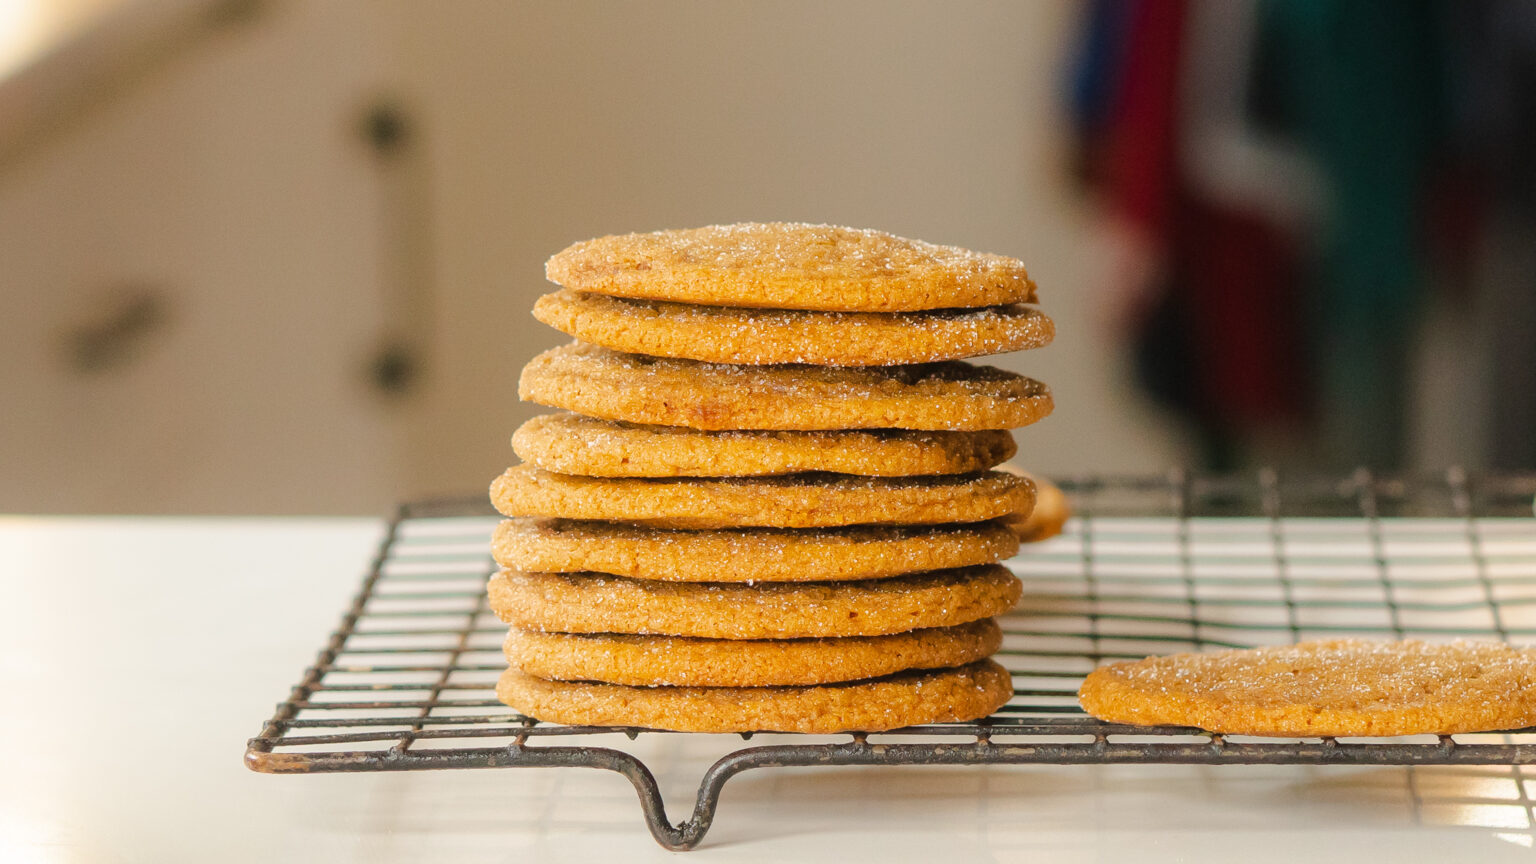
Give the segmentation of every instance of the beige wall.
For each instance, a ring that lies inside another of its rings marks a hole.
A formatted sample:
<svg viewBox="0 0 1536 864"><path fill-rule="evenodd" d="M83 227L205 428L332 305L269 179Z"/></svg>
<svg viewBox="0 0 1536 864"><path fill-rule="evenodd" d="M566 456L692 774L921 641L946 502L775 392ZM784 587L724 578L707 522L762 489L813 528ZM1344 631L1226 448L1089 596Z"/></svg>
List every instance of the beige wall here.
<svg viewBox="0 0 1536 864"><path fill-rule="evenodd" d="M528 316L547 256L571 241L603 233L750 219L798 219L853 224L1019 256L1028 263L1059 326L1058 345L1001 361L1053 384L1058 414L1019 435L1024 462L1047 472L1156 470L1179 459L1175 439L1132 398L1108 336L1097 327L1091 286L1104 282L1110 254L1064 180L1059 68L1076 3L543 3L332 0L275 4L258 20L187 51L39 151L0 169L1 404L22 407L0 425L0 511L378 512L404 494L475 492L511 460L509 433L536 410L515 400L517 370L532 355L563 340ZM420 322L432 337L425 386L402 401L379 400L362 374L383 326L379 287L398 277L381 178L352 133L366 98L398 88L421 128L430 270ZM111 374L82 378L59 365L58 335L106 306L123 280L169 285L178 299L164 334Z"/></svg>
<svg viewBox="0 0 1536 864"><path fill-rule="evenodd" d="M379 331L378 180L352 129L362 102L388 76L386 42L361 4L292 3L250 22L195 38L124 86L119 95L86 111L0 169L0 512L376 512L399 491L398 412L367 390L363 371ZM73 333L103 326L140 290L160 297L165 315L114 361L92 372L76 372L69 348Z"/></svg>
<svg viewBox="0 0 1536 864"><path fill-rule="evenodd" d="M0 5L0 77L23 67L80 32L113 13L128 0L8 0Z"/></svg>
<svg viewBox="0 0 1536 864"><path fill-rule="evenodd" d="M1060 110L1061 64L1078 4L1066 2L508 3L485 0L451 7L401 2L404 68L431 137L442 342L418 451L437 455L415 463L415 488L464 488L485 477L485 467L508 461L507 433L539 409L515 402L516 371L534 353L564 340L533 322L527 310L543 290L542 261L571 241L600 234L741 220L791 219L851 224L1019 256L1041 283L1045 308L1060 324L1057 345L1001 361L1054 385L1057 415L1019 434L1022 461L1046 471L1156 471L1178 460L1169 431L1135 402L1106 333L1096 326L1092 286L1107 278L1107 251L1092 233L1090 215L1064 183L1064 124Z"/></svg>

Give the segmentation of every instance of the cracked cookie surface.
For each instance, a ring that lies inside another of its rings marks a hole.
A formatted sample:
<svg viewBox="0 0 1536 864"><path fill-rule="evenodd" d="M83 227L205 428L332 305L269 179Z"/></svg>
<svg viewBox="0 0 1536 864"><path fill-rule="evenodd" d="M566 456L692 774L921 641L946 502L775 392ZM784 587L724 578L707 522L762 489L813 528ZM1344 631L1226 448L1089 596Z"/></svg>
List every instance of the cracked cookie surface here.
<svg viewBox="0 0 1536 864"><path fill-rule="evenodd" d="M1003 430L968 432L887 430L809 431L704 431L679 427L618 423L560 411L530 419L513 434L513 450L526 462L552 472L589 476L622 477L750 476L818 471L869 476L900 476L965 473L988 469L1010 458L1017 450L1011 434Z"/></svg>
<svg viewBox="0 0 1536 864"><path fill-rule="evenodd" d="M874 580L821 583L684 583L641 580L590 573L558 574L502 570L492 577L487 590L491 608L506 624L523 629L548 632L648 634L724 639L787 639L848 636L875 636L927 628L953 626L1003 614L1015 604L1022 590L1020 580L1001 565L984 565Z"/></svg>
<svg viewBox="0 0 1536 864"><path fill-rule="evenodd" d="M663 636L549 633L512 628L503 648L511 665L524 673L548 680L589 681L636 686L758 687L811 685L879 677L911 669L925 669L960 666L990 656L1001 644L1001 630L992 618L952 627L923 629L881 636L770 640L734 640Z"/></svg>
<svg viewBox="0 0 1536 864"><path fill-rule="evenodd" d="M1086 677L1078 695L1085 710L1104 721L1135 724L1194 726L1214 732L1284 737L1388 736L1505 730L1536 725L1536 650L1483 642L1429 643L1418 641L1382 642L1342 639L1242 650L1164 656L1102 666Z"/></svg>
<svg viewBox="0 0 1536 864"><path fill-rule="evenodd" d="M548 722L576 725L621 726L713 733L761 731L828 733L847 731L881 731L926 723L970 721L993 713L1013 696L1011 675L993 660L982 660L957 668L908 672L877 679L801 687L643 687L585 682L547 681L510 668L498 679L497 698L521 713Z"/></svg>
<svg viewBox="0 0 1536 864"><path fill-rule="evenodd" d="M908 573L994 563L1016 554L1020 540L1005 521L926 526L861 526L821 529L771 529L668 530L600 521L518 518L503 521L495 531L492 543L493 558L503 567L531 572L597 572L643 579L690 582L766 582L833 581L882 578Z"/></svg>
<svg viewBox="0 0 1536 864"><path fill-rule="evenodd" d="M711 363L617 352L577 341L539 354L521 371L519 398L605 420L709 430L831 430L854 429L972 430L1010 429L1028 425L1049 414L1053 406L1050 389L1038 381L1001 369L959 361L886 367L750 366Z"/></svg>
<svg viewBox="0 0 1536 864"><path fill-rule="evenodd" d="M837 312L750 309L615 298L593 293L564 290L540 297L533 310L536 319L579 340L623 352L733 364L805 364L835 366L884 366L952 360L1030 349L1048 345L1054 335L1054 322L1035 308L1018 304L970 309L946 309L899 313Z"/></svg>
<svg viewBox="0 0 1536 864"><path fill-rule="evenodd" d="M821 474L720 478L600 478L551 473L524 464L511 467L492 483L489 499L502 515L619 522L675 529L707 529L744 527L813 528L853 525L910 525L977 522L1006 516L1027 515L1034 502L1034 488L1030 479L996 470L971 474L884 478Z"/></svg>
<svg viewBox="0 0 1536 864"><path fill-rule="evenodd" d="M563 287L624 297L713 305L840 311L906 311L1035 302L1035 286L1021 262L1015 259L899 237L875 230L783 222L734 224L607 236L573 244L547 260L546 277Z"/></svg>

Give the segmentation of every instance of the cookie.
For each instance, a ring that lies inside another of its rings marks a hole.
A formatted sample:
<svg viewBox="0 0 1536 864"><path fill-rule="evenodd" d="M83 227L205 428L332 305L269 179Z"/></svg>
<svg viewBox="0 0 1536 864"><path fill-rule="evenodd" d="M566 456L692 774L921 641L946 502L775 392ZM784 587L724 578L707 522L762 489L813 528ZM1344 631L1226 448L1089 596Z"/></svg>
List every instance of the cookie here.
<svg viewBox="0 0 1536 864"><path fill-rule="evenodd" d="M491 578L488 591L491 608L505 622L517 628L549 632L651 634L726 639L778 639L882 635L926 628L953 626L1004 613L1019 599L1021 582L1001 565L985 565L873 580L824 583L686 583L640 580L591 573L555 574L503 570Z"/></svg>
<svg viewBox="0 0 1536 864"><path fill-rule="evenodd" d="M1051 391L1042 383L1004 370L960 361L887 367L739 366L616 352L578 341L540 354L522 370L518 395L524 400L607 420L711 430L826 430L886 428L926 430L977 430L1017 428L1037 421L1052 411Z"/></svg>
<svg viewBox="0 0 1536 864"><path fill-rule="evenodd" d="M975 720L993 713L1013 696L1009 672L992 660L983 660L957 668L903 673L883 678L837 684L795 687L639 687L611 684L545 681L511 668L501 675L496 690L498 699L525 715L547 722L575 725L624 726L711 733L770 731L824 734L845 731L880 731L921 724Z"/></svg>
<svg viewBox="0 0 1536 864"><path fill-rule="evenodd" d="M563 634L511 629L503 649L513 668L536 677L551 680L588 681L637 686L750 687L823 684L885 676L910 669L927 669L959 666L990 656L1001 644L1001 630L991 618L953 627L918 630L882 636L779 640L732 640L610 634Z"/></svg>
<svg viewBox="0 0 1536 864"><path fill-rule="evenodd" d="M1030 473L1004 465L999 469L1031 479L1036 491L1035 504L1027 514L1009 516L1005 521L1022 542L1039 542L1060 534L1071 515L1070 504L1064 492L1051 482Z"/></svg>
<svg viewBox="0 0 1536 864"><path fill-rule="evenodd" d="M837 366L879 366L933 362L1030 349L1048 344L1054 336L1053 321L1036 309L1018 304L970 309L946 309L904 313L826 312L710 306L618 298L567 289L540 297L533 312L539 321L583 341L621 352L734 364L807 364Z"/></svg>
<svg viewBox="0 0 1536 864"><path fill-rule="evenodd" d="M1035 287L1022 264L1015 259L897 237L878 231L795 223L745 223L611 236L579 242L552 256L546 264L546 277L563 287L613 296L712 305L838 311L890 312L1035 302Z"/></svg>
<svg viewBox="0 0 1536 864"><path fill-rule="evenodd" d="M1276 647L1157 657L1100 667L1086 678L1078 694L1084 710L1104 721L1129 724L1193 726L1214 732L1279 737L1385 736L1491 731L1536 726L1536 649L1516 649L1503 644L1467 642L1433 644L1416 641L1386 642L1331 640Z"/></svg>
<svg viewBox="0 0 1536 864"><path fill-rule="evenodd" d="M510 468L491 484L491 501L503 515L618 521L662 528L705 529L736 527L814 528L861 524L924 524L976 522L1029 511L1033 503L1033 486L1028 479L1000 472L897 478L873 478L826 474L803 474L750 478L596 478L546 472L524 464Z"/></svg>
<svg viewBox="0 0 1536 864"><path fill-rule="evenodd" d="M999 520L957 525L807 529L741 529L702 531L664 530L604 522L522 518L503 521L494 532L492 547L495 560L505 568L534 572L596 572L635 578L685 582L769 582L836 581L883 578L907 573L993 563L1017 553L1019 539Z"/></svg>
<svg viewBox="0 0 1536 864"><path fill-rule="evenodd" d="M615 423L563 412L533 418L518 429L512 439L514 451L526 462L551 472L605 477L750 476L820 471L870 476L899 476L964 473L985 470L1011 457L1016 449L1011 433L1001 430L966 432L883 430L863 431L743 431L709 432L678 427Z"/></svg>

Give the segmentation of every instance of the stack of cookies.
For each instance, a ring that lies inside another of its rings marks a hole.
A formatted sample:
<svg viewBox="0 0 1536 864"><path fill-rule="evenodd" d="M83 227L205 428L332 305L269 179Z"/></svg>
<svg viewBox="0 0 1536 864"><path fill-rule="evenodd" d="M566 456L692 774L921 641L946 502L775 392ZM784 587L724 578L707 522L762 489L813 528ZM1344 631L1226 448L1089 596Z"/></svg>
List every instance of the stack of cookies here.
<svg viewBox="0 0 1536 864"><path fill-rule="evenodd" d="M511 627L498 697L526 715L552 722L717 732L877 730L986 716L1012 696L1010 676L990 658L1002 640L994 618L1017 602L1021 584L1000 562L1018 549L1007 521L1030 513L1036 492L1028 478L992 469L1016 452L1010 432L1051 412L1050 391L1035 380L959 359L1048 344L1053 322L1031 306L1035 287L1018 261L868 231L796 224L742 224L601 238L574 245L550 259L546 274L563 289L539 299L534 316L578 340L536 357L521 373L520 397L562 411L530 420L512 438L520 463L493 482L490 496L505 520L495 534L490 604Z"/></svg>

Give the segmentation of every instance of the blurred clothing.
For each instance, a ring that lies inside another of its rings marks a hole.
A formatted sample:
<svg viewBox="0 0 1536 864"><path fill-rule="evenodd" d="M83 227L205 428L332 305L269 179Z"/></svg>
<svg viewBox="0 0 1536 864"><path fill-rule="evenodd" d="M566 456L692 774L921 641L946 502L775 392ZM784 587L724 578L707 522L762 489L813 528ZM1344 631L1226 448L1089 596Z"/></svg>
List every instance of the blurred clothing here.
<svg viewBox="0 0 1536 864"><path fill-rule="evenodd" d="M1150 391L1198 424L1213 467L1229 467L1248 432L1281 427L1309 429L1321 465L1397 468L1405 458L1409 365L1424 287L1431 279L1431 249L1463 257L1513 245L1527 250L1536 240L1471 229L1469 213L1526 207L1536 199L1536 141L1536 5L1523 0L1142 0L1101 0L1090 5L1071 93L1086 178L1120 219L1136 227L1157 259L1156 305L1143 319L1137 338L1138 373ZM1500 439L1534 415L1519 404L1536 400L1535 364L1522 357L1517 373L1503 375L1495 402L1521 418L1494 425ZM1459 180L1479 163L1497 175L1471 189ZM1520 297L1536 304L1536 283L1521 282ZM1305 194L1306 178L1317 177L1322 194ZM1536 465L1536 452L1512 460Z"/></svg>
<svg viewBox="0 0 1536 864"><path fill-rule="evenodd" d="M1093 4L1089 26L1092 48L1078 65L1074 107L1085 151L1086 179L1104 192L1110 207L1144 234L1159 256L1157 296L1161 299L1143 321L1136 350L1138 376L1154 395L1195 420L1209 445L1208 462L1224 462L1222 440L1253 426L1292 421L1303 413L1302 354L1294 317L1294 245L1256 209L1212 198L1193 186L1180 161L1181 77L1189 3L1184 0L1135 0Z"/></svg>
<svg viewBox="0 0 1536 864"><path fill-rule="evenodd" d="M1452 79L1457 109L1454 116L1453 139L1458 159L1481 198L1483 217L1477 231L1469 232L1468 246L1477 260L1472 280L1479 324L1488 341L1488 378L1491 438L1488 456L1489 467L1507 469L1536 468L1536 157L1536 4L1524 0L1470 0L1457 6L1450 29L1456 74Z"/></svg>

